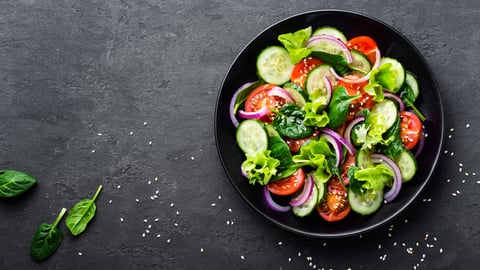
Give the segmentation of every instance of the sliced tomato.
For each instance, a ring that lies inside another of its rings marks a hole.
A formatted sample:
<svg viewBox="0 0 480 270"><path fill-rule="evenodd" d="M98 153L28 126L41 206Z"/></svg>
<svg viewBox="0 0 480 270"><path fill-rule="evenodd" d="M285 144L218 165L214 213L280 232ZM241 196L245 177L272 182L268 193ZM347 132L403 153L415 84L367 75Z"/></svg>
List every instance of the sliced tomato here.
<svg viewBox="0 0 480 270"><path fill-rule="evenodd" d="M351 49L354 49L361 52L368 58L372 65L375 63L376 59L376 52L377 45L375 41L371 37L367 36L358 36L351 39L347 42L347 47Z"/></svg>
<svg viewBox="0 0 480 270"><path fill-rule="evenodd" d="M250 112L254 112L259 110L265 106L272 108L280 109L286 102L284 98L277 96L268 96L267 92L277 85L271 84L265 84L258 87L251 92L247 98L245 102L245 111ZM271 123L276 115L271 111L259 119L263 122Z"/></svg>
<svg viewBox="0 0 480 270"><path fill-rule="evenodd" d="M300 190L303 186L305 182L305 174L302 168L299 168L294 174L290 176L275 182L267 184L267 187L270 192L277 195L290 195L295 193Z"/></svg>
<svg viewBox="0 0 480 270"><path fill-rule="evenodd" d="M319 134L319 132L317 128L312 135L306 138L299 139L285 138L284 139L288 146L291 152L296 153L298 153L302 145L308 141L315 138L318 138Z"/></svg>
<svg viewBox="0 0 480 270"><path fill-rule="evenodd" d="M292 82L304 88L305 81L308 74L312 69L321 64L322 64L322 61L316 58L310 57L308 57L303 59L295 65L294 69L292 70L291 79Z"/></svg>
<svg viewBox="0 0 480 270"><path fill-rule="evenodd" d="M350 167L355 165L355 155L351 154L348 153L342 165L340 174L342 178L344 185L348 185L349 184L348 171Z"/></svg>
<svg viewBox="0 0 480 270"><path fill-rule="evenodd" d="M348 122L354 118L357 113L363 109L370 109L374 106L375 102L373 101L373 97L365 92L363 88L368 82L368 81L360 83L352 84L354 83L347 83L339 80L336 85L345 87L349 95L356 95L360 94L362 96L352 101L349 107L349 112L348 116L346 120ZM345 78L355 79L359 77L355 75L350 75Z"/></svg>
<svg viewBox="0 0 480 270"><path fill-rule="evenodd" d="M406 148L410 150L416 146L420 139L422 131L422 125L421 121L417 115L411 112L407 111L400 111L400 136L403 144Z"/></svg>
<svg viewBox="0 0 480 270"><path fill-rule="evenodd" d="M348 202L347 191L337 178L333 178L328 181L327 186L327 192L326 199L317 205L316 209L320 216L327 221L330 222L338 221L344 219L348 215L351 210L351 208Z"/></svg>

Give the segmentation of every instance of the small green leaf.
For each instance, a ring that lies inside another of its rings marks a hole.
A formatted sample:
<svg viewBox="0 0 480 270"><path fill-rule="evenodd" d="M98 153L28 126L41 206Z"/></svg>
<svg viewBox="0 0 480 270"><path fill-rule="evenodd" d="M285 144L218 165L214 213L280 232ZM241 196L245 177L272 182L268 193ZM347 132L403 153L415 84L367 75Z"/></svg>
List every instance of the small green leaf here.
<svg viewBox="0 0 480 270"><path fill-rule="evenodd" d="M285 104L277 113L276 117L273 121L273 125L276 130L283 136L290 138L297 139L305 138L313 134L314 130L313 126L307 126L304 122L305 116L305 112L298 106L294 104Z"/></svg>
<svg viewBox="0 0 480 270"><path fill-rule="evenodd" d="M328 126L331 128L336 128L342 125L345 121L348 115L349 110L349 106L352 101L360 97L361 95L350 96L344 86L339 86L334 89L332 99L330 103L328 108L329 112L328 111L329 122Z"/></svg>
<svg viewBox="0 0 480 270"><path fill-rule="evenodd" d="M23 172L12 170L0 170L0 197L13 197L19 195L23 193L32 187L37 181L31 176Z"/></svg>
<svg viewBox="0 0 480 270"><path fill-rule="evenodd" d="M82 233L86 228L91 219L95 216L96 208L95 201L99 194L102 188L102 185L100 185L97 190L97 191L92 199L85 199L77 203L71 210L68 215L66 219L66 224L68 228L72 235L76 236Z"/></svg>
<svg viewBox="0 0 480 270"><path fill-rule="evenodd" d="M45 223L40 224L35 232L30 251L30 254L33 259L38 262L46 260L49 257L56 252L62 241L63 237L63 233L56 227L68 209L63 208L62 209L55 221L51 224Z"/></svg>
<svg viewBox="0 0 480 270"><path fill-rule="evenodd" d="M278 40L282 43L289 53L291 61L294 65L302 59L308 56L311 52L311 50L305 47L311 35L312 31L312 27L306 27L308 28L301 29L293 33L289 33L283 34L278 36Z"/></svg>

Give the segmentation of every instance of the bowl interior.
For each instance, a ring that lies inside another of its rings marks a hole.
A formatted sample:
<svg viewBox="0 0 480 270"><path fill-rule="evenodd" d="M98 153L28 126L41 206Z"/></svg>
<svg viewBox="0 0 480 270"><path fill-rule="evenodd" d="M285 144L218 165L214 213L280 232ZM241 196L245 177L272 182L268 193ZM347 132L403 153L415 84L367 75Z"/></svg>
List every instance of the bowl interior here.
<svg viewBox="0 0 480 270"><path fill-rule="evenodd" d="M407 38L390 26L374 18L351 12L335 10L321 10L300 14L283 20L269 27L253 39L240 53L236 58L227 73L221 86L217 101L215 116L215 134L218 153L223 166L230 181L242 197L255 209L262 215L277 225L293 232L314 237L331 238L357 235L381 226L392 219L410 205L429 181L436 166L442 143L444 128L444 121L442 104L436 81L430 68L424 58L411 42ZM417 160L418 164L418 171L414 178L403 186L399 196L392 202L383 206L379 211L369 216L363 216L351 214L344 220L334 223L327 223L318 216L314 214L304 218L299 218L290 213L278 213L273 211L264 204L261 194L261 187L250 185L240 172L240 165L243 161L244 155L236 145L235 134L235 128L229 119L229 103L234 91L244 83L257 80L255 63L257 56L264 47L271 45L279 45L277 38L280 34L292 32L310 26L314 28L327 25L336 27L345 33L348 38L360 35L367 35L373 37L377 43L383 55L397 58L404 66L408 70L414 73L417 77L421 92L417 101L418 107L427 119L424 124L427 135L423 151Z"/></svg>

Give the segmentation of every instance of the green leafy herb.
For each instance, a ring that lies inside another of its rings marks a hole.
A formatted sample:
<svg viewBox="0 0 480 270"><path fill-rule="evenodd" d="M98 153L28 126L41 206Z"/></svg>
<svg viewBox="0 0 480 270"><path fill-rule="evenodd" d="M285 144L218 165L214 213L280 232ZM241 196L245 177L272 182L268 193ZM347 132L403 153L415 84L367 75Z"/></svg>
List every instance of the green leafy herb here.
<svg viewBox="0 0 480 270"><path fill-rule="evenodd" d="M277 172L277 168L280 164L280 161L278 159L271 157L271 150L264 150L259 154L254 156L246 155L246 160L242 163L241 167L242 171L247 173L250 185L251 184L259 183L260 185L264 185L268 184L271 179Z"/></svg>
<svg viewBox="0 0 480 270"><path fill-rule="evenodd" d="M339 54L333 54L322 51L312 51L310 55L321 60L325 63L328 64L333 67L337 74L341 75L339 76L344 76L350 73L351 69L348 64L345 57L343 55Z"/></svg>
<svg viewBox="0 0 480 270"><path fill-rule="evenodd" d="M379 152L382 152L387 155L394 159L405 149L401 140L400 133L400 118L398 117L395 121L394 125L389 129L388 129L382 137L386 138L391 142L387 145L383 145L379 148Z"/></svg>
<svg viewBox="0 0 480 270"><path fill-rule="evenodd" d="M287 144L280 136L278 132L274 129L272 125L266 125L266 129L269 137L269 144L268 149L271 151L270 156L274 158L279 160L281 162L277 168L277 174L268 182L273 182L281 179L291 175L297 170L293 161L291 152Z"/></svg>
<svg viewBox="0 0 480 270"><path fill-rule="evenodd" d="M56 227L68 209L63 208L56 219L53 224L43 223L39 225L34 235L32 243L30 252L31 256L34 260L39 262L44 260L51 256L57 250L61 243L63 238L63 233Z"/></svg>
<svg viewBox="0 0 480 270"><path fill-rule="evenodd" d="M364 193L368 190L383 190L384 186L393 178L393 173L386 165L382 164L378 164L372 167L361 169L357 167L351 167L348 172L349 178L349 186L353 192L360 195Z"/></svg>
<svg viewBox="0 0 480 270"><path fill-rule="evenodd" d="M86 228L91 219L95 216L96 208L95 201L100 193L101 189L102 189L102 185L100 185L97 190L93 198L91 199L85 199L77 203L71 210L68 215L66 219L66 224L68 228L72 235L76 236L82 233Z"/></svg>
<svg viewBox="0 0 480 270"><path fill-rule="evenodd" d="M278 40L282 43L289 53L290 55L291 62L294 64L298 63L299 61L308 56L311 52L311 50L305 47L311 35L312 31L312 27L306 27L308 28L301 29L293 33L289 33L283 34L278 36Z"/></svg>
<svg viewBox="0 0 480 270"><path fill-rule="evenodd" d="M289 138L298 139L305 138L313 134L314 130L313 126L307 126L304 121L305 117L305 112L298 106L294 104L285 104L281 109L277 111L277 114L275 118L272 123L274 127L281 135Z"/></svg>
<svg viewBox="0 0 480 270"><path fill-rule="evenodd" d="M425 116L418 110L414 104L414 103L416 99L415 95L412 89L408 84L404 84L402 92L400 94L401 99L402 99L406 106L412 108L421 120L423 123L426 119Z"/></svg>
<svg viewBox="0 0 480 270"><path fill-rule="evenodd" d="M300 152L292 157L293 161L299 166L308 166L312 167L316 169L314 173L318 180L324 183L328 181L332 174L331 162L329 162L329 157L335 157L335 155L330 148L328 141L324 138L317 139L313 139L306 143L300 148Z"/></svg>
<svg viewBox="0 0 480 270"><path fill-rule="evenodd" d="M322 102L318 102L312 101L314 102L307 102L304 107L305 112L305 116L304 121L305 125L310 126L324 127L328 125L329 121L329 118L327 112L322 109L324 109L326 105Z"/></svg>
<svg viewBox="0 0 480 270"><path fill-rule="evenodd" d="M339 86L334 89L332 99L328 107L329 127L336 128L342 125L345 121L348 115L349 108L350 102L360 97L361 95L350 96L344 86Z"/></svg>
<svg viewBox="0 0 480 270"><path fill-rule="evenodd" d="M0 170L0 197L13 197L19 195L23 193L32 187L37 181L31 176L23 172L12 170Z"/></svg>

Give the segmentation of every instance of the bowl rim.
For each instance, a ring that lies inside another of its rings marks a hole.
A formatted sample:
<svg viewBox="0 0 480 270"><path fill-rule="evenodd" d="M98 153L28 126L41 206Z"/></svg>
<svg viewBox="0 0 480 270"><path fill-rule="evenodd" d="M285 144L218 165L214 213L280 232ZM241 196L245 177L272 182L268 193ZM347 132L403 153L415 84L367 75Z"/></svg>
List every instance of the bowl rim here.
<svg viewBox="0 0 480 270"><path fill-rule="evenodd" d="M329 239L332 238L344 238L351 237L363 234L379 228L396 218L408 208L409 208L424 190L427 185L436 171L444 142L445 125L443 101L439 89L438 83L430 65L423 55L413 43L403 34L399 30L377 18L359 12L340 9L318 9L303 12L288 16L271 24L266 27L247 42L237 54L231 63L222 79L217 95L214 116L214 135L217 152L223 168L229 180L241 197L257 212L262 216L279 227L291 232L308 237ZM402 39L415 51L416 55L424 65L431 78L432 89L439 101L438 108L441 121L440 126L439 145L432 160L432 165L426 177L412 195L406 200L404 204L386 218L378 222L368 226L343 232L335 233L314 233L295 228L282 223L269 216L251 202L235 183L227 169L226 162L220 150L218 114L219 106L221 99L222 91L230 73L238 60L254 41L271 29L281 24L298 17L317 14L321 15L323 13L336 13L362 17L381 25L391 31Z"/></svg>

